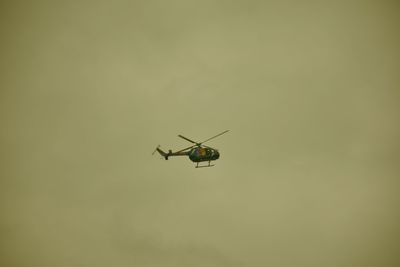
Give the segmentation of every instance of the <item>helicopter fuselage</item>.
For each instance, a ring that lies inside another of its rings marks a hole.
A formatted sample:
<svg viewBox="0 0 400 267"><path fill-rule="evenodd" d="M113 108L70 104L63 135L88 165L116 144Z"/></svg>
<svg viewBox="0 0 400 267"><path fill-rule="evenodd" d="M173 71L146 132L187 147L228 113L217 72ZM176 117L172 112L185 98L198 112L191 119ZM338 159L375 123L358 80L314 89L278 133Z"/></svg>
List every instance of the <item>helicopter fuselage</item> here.
<svg viewBox="0 0 400 267"><path fill-rule="evenodd" d="M205 147L196 147L192 149L191 149L188 154L190 160L194 162L198 162L209 161L217 160L220 156L219 152L217 150Z"/></svg>

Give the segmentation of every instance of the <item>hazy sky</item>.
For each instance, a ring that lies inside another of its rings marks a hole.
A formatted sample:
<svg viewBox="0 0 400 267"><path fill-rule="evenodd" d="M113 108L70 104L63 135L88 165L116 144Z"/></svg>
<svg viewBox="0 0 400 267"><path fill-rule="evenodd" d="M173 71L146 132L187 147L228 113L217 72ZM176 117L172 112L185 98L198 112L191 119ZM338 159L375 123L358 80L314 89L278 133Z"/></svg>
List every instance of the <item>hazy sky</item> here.
<svg viewBox="0 0 400 267"><path fill-rule="evenodd" d="M394 1L159 1L17 1L0 4L0 160L0 266L60 267L81 266L299 266L309 267L400 266L400 180L399 71L400 67L399 4ZM159 143L165 149L180 149L189 145L178 133L200 141L227 129L231 131L208 144L220 150L221 157L213 168L195 169L190 159L179 157L166 161L150 154Z"/></svg>

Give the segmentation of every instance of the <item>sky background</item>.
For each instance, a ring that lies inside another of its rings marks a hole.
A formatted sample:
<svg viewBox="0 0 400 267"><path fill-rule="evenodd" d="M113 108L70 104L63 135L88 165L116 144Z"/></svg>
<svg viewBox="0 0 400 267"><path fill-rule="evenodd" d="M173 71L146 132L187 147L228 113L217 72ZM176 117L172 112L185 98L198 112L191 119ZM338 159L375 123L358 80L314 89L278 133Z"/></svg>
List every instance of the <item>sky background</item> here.
<svg viewBox="0 0 400 267"><path fill-rule="evenodd" d="M395 1L161 1L1 1L0 6L0 266L60 267L81 266L302 266L312 267L363 266L400 266L400 204L399 47L399 4ZM207 143L220 150L221 156L213 168L195 169L190 159L179 157L166 161L150 154L159 143L163 149L180 149L190 145L177 134L200 141L228 129L229 133Z"/></svg>

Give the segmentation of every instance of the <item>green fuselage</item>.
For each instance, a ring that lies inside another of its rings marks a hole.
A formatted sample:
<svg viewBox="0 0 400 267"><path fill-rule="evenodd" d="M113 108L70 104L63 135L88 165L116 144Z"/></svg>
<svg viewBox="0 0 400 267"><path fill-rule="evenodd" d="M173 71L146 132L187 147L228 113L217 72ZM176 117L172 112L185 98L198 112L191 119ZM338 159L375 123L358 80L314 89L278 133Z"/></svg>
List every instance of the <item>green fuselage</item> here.
<svg viewBox="0 0 400 267"><path fill-rule="evenodd" d="M198 147L191 149L188 154L190 160L194 162L198 162L209 161L217 160L220 156L219 152L217 150L205 147Z"/></svg>

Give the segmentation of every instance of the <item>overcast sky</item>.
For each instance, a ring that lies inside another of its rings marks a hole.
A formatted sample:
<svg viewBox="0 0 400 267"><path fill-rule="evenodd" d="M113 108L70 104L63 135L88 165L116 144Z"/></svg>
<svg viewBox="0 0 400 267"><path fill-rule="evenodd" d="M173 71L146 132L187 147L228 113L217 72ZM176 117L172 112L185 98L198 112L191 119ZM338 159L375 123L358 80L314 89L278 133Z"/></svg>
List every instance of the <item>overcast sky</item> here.
<svg viewBox="0 0 400 267"><path fill-rule="evenodd" d="M292 266L316 267L359 266L399 266L400 212L399 176L400 172L399 79L399 4L393 1L216 1L159 1L19 1L0 4L0 126L0 266L60 267L81 266ZM164 149L178 150L189 145L178 133L200 142L229 128L230 132L207 143L219 149L221 156L212 168L195 169L189 158L179 157L165 161L158 155L150 155L158 144Z"/></svg>

